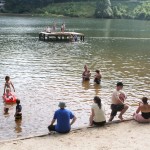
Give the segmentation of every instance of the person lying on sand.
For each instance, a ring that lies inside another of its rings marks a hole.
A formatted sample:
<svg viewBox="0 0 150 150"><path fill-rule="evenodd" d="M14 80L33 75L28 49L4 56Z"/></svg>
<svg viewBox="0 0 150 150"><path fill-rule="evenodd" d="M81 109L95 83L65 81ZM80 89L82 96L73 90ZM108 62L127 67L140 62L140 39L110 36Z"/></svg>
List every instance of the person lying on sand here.
<svg viewBox="0 0 150 150"><path fill-rule="evenodd" d="M138 107L136 111L133 115L133 118L137 121L141 123L143 123L150 122L150 105L148 103L148 98L147 97L143 97L142 99L142 103L140 102ZM141 112L141 114L138 113Z"/></svg>
<svg viewBox="0 0 150 150"><path fill-rule="evenodd" d="M128 108L128 107L125 103L124 105L124 101L126 97L127 96L123 96L122 94L126 94L122 91L123 87L123 83L122 82L118 82L116 86L116 88L113 93L112 95L112 99L111 110L112 110L111 113L109 120L110 121L112 121L117 114L118 111L120 111L120 113L118 117L121 121L123 121L123 117L122 116L126 111ZM122 93L121 95L119 94Z"/></svg>

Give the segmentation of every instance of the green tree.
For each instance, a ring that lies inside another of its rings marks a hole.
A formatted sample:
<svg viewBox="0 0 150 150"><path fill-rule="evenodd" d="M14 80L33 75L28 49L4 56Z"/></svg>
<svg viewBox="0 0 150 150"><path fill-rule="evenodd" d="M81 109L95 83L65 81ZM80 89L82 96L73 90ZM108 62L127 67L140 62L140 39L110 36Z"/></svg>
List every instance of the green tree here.
<svg viewBox="0 0 150 150"><path fill-rule="evenodd" d="M138 19L145 19L150 20L150 2L147 2L143 3L143 4L136 7L133 11L134 17Z"/></svg>
<svg viewBox="0 0 150 150"><path fill-rule="evenodd" d="M110 0L99 0L96 5L95 16L98 18L112 18L113 16L113 12L111 7L111 3Z"/></svg>

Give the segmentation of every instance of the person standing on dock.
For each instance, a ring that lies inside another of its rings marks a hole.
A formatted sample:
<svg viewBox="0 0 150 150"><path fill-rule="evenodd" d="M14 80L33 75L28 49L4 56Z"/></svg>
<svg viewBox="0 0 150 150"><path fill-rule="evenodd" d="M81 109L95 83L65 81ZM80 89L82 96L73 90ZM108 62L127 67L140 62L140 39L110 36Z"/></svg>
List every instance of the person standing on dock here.
<svg viewBox="0 0 150 150"><path fill-rule="evenodd" d="M51 131L55 131L59 133L66 133L70 132L71 128L71 126L76 120L76 118L73 113L69 110L65 109L66 105L64 102L60 102L58 106L61 108L57 110L54 114L53 120L52 120L50 125L48 126L48 130ZM54 124L57 119L57 123L56 125L52 125ZM70 119L72 119L71 123L70 124Z"/></svg>
<svg viewBox="0 0 150 150"><path fill-rule="evenodd" d="M120 113L118 117L121 121L123 121L123 117L122 116L126 111L128 108L128 107L125 103L124 105L124 101L126 97L126 95L124 99L123 99L119 97L122 92L125 96L125 94L122 90L123 88L123 84L122 82L118 82L116 86L116 88L113 93L112 96L112 98L111 111L112 109L109 121L112 121L117 114L118 111L120 111Z"/></svg>
<svg viewBox="0 0 150 150"><path fill-rule="evenodd" d="M65 32L65 24L64 22L61 26L61 32Z"/></svg>
<svg viewBox="0 0 150 150"><path fill-rule="evenodd" d="M56 32L56 24L57 23L53 22L52 31L55 32Z"/></svg>

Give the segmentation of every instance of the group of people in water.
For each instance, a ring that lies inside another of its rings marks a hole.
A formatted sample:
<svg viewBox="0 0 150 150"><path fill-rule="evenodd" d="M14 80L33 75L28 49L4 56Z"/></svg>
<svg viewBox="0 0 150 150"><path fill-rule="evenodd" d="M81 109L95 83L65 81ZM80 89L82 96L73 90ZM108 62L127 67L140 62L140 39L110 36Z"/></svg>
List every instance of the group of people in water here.
<svg viewBox="0 0 150 150"><path fill-rule="evenodd" d="M54 131L61 133L67 133L71 130L71 126L76 120L77 119L75 115L69 110L65 109L66 105L64 102L60 102L58 106L61 108L56 111L55 110L54 116L49 126L48 127L49 132ZM127 97L124 91L123 90L123 84L122 82L118 82L116 85L116 87L112 94L111 101L111 111L110 116L108 121L111 122L117 114L119 112L118 118L122 121L124 121L123 115L127 110L129 107L126 103L125 105L125 101ZM100 97L96 96L95 96L93 100L93 103L91 107L91 114L89 118L89 125L91 126L95 125L96 126L103 126L106 124L106 120L104 104L102 104ZM148 103L148 99L147 97L143 97L141 102L140 102L138 107L136 111L133 115L133 118L137 121L143 123L150 123L150 106ZM90 71L87 66L86 64L84 67L84 70L82 76L83 82L86 82L90 80L91 75ZM94 81L96 84L100 84L102 76L99 70L95 70L96 73L94 77ZM54 124L57 119L57 123L55 126ZM70 123L70 119L72 120Z"/></svg>
<svg viewBox="0 0 150 150"><path fill-rule="evenodd" d="M82 77L83 81L89 81L91 76L91 73L86 64L84 67L84 72L83 70ZM97 70L95 71L96 73L94 77L94 81L96 84L100 84L102 76L100 70Z"/></svg>
<svg viewBox="0 0 150 150"><path fill-rule="evenodd" d="M4 90L3 95L4 98L10 99L10 102L13 98L13 96L11 92L11 86L13 89L15 93L15 89L13 84L10 80L10 78L11 77L7 76L5 78ZM22 109L22 106L20 104L20 100L18 99L16 99L16 105L17 103L16 107L16 111L14 115L15 119L15 120L22 119L22 111L21 113ZM9 110L9 107L6 107L5 105L4 110L4 114L8 114Z"/></svg>
<svg viewBox="0 0 150 150"><path fill-rule="evenodd" d="M68 133L71 129L71 125L75 122L77 118L76 117L70 110L66 109L66 105L64 102L60 102L59 105L58 105L60 109L56 110L54 114L53 118L48 128L49 132L54 131L61 133ZM110 116L108 121L111 122L117 114L119 112L118 118L122 121L124 121L123 115L127 110L129 108L128 104L124 103L127 97L124 91L123 90L123 86L124 86L122 82L117 82L116 87L112 94L111 101L111 107L110 105L111 111ZM99 96L95 96L93 100L93 103L91 107L91 114L89 118L89 125L91 126L95 125L96 126L104 126L106 123L105 109L100 97ZM133 114L133 118L137 121L143 123L150 123L150 104L148 104L148 99L147 97L143 97L141 102L138 105L137 111ZM14 91L16 90L15 89L12 82L10 81L10 77L6 75L5 79L6 81L4 87L4 94L9 95L11 92L11 87L12 85ZM20 119L22 119L22 107L20 104L20 100L18 99L17 98L16 103L17 103L15 116L15 120ZM84 69L82 76L83 82L88 82L90 79L91 75L90 71L87 66L85 64ZM94 81L96 84L100 84L102 76L99 70L95 70L96 73L94 77ZM5 108L4 107L4 112L7 113L9 109ZM54 124L56 120L57 120L57 124ZM71 122L69 121L72 120Z"/></svg>

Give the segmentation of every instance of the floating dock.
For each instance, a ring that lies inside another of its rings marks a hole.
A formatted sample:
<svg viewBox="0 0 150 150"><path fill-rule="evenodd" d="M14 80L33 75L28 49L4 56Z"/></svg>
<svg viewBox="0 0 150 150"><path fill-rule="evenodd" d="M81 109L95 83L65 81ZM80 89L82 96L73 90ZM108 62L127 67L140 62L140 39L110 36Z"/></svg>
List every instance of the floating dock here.
<svg viewBox="0 0 150 150"><path fill-rule="evenodd" d="M44 41L64 41L73 42L80 41L84 41L84 34L75 32L40 32L39 35L39 40Z"/></svg>

